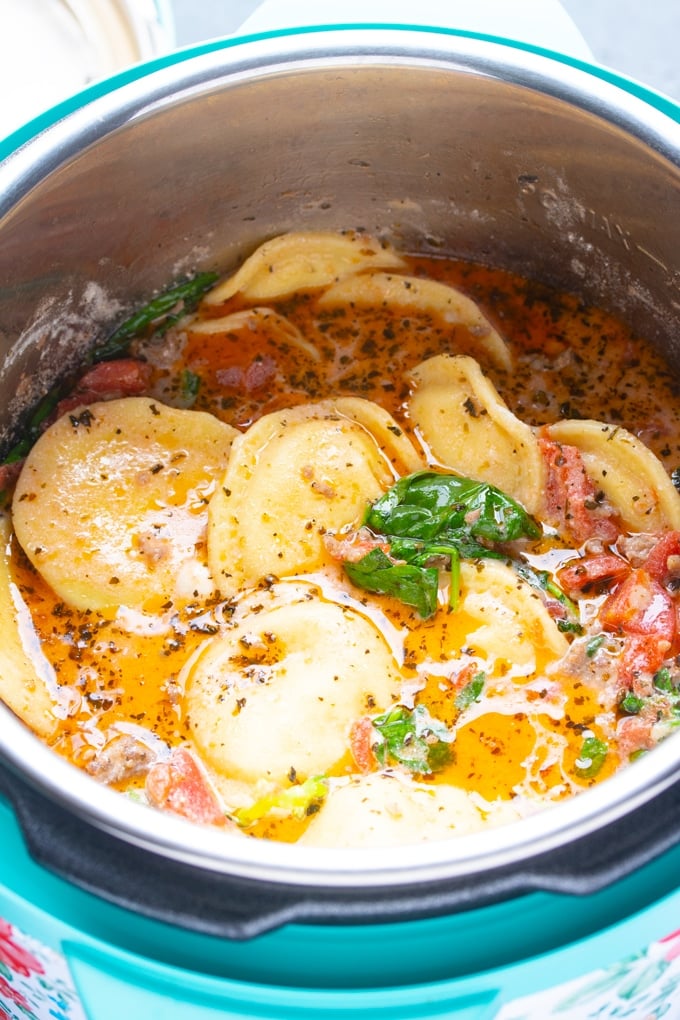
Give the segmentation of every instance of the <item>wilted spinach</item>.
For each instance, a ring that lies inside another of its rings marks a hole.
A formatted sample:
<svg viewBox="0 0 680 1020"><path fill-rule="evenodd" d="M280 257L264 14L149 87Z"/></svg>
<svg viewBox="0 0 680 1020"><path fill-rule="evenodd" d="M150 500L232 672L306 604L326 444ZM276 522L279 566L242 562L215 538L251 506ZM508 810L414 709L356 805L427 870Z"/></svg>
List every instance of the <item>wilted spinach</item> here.
<svg viewBox="0 0 680 1020"><path fill-rule="evenodd" d="M372 724L379 736L379 742L372 748L380 765L399 764L418 774L427 775L439 770L452 760L452 745L455 735L441 722L432 717L424 705L417 705L413 710L398 704L385 713L372 719Z"/></svg>
<svg viewBox="0 0 680 1020"><path fill-rule="evenodd" d="M389 546L389 556L381 550L374 549L357 562L344 564L347 575L358 586L370 591L391 595L416 609L424 619L436 612L439 566L443 560L451 571L450 606L456 608L459 594L459 559L493 558L508 560L507 553L497 547L521 538L535 539L541 535L540 528L521 505L493 485L457 475L423 471L402 478L369 507L363 522L376 535L384 537Z"/></svg>

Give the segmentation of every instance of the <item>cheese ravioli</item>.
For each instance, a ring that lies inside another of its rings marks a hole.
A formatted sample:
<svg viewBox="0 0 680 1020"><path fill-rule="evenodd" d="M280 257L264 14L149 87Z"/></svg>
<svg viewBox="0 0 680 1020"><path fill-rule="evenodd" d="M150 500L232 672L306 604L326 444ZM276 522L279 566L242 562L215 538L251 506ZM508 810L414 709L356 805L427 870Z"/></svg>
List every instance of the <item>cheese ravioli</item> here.
<svg viewBox="0 0 680 1020"><path fill-rule="evenodd" d="M355 397L306 405L264 416L236 440L230 464L210 503L208 545L211 570L222 595L229 596L267 576L284 577L317 569L326 561L323 535L359 519L368 503L379 496L400 475L423 465L415 450L391 417L375 404Z"/></svg>
<svg viewBox="0 0 680 1020"><path fill-rule="evenodd" d="M302 778L324 773L346 754L351 723L364 713L389 707L398 696L402 679L387 644L372 623L352 609L325 601L313 587L291 602L284 583L278 586L283 600L277 604L277 589L270 593L261 611L253 612L209 641L187 669L185 705L190 732L210 767L226 778L253 784L263 781L286 786L291 777Z"/></svg>
<svg viewBox="0 0 680 1020"><path fill-rule="evenodd" d="M30 561L66 604L82 610L124 606L136 609L150 608L168 600L191 598L194 592L207 596L213 589L204 554L207 504L216 477L226 466L235 430L210 414L174 409L145 397L128 397L115 400L95 402L63 415L42 434L27 458L16 487L12 508L15 534Z"/></svg>

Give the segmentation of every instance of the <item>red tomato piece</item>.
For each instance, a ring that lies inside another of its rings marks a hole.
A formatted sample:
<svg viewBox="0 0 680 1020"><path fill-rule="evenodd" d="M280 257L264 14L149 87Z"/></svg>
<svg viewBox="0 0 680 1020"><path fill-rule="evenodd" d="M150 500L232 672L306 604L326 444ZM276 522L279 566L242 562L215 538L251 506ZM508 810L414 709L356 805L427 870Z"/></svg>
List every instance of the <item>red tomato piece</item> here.
<svg viewBox="0 0 680 1020"><path fill-rule="evenodd" d="M601 608L599 616L601 623L605 629L621 634L653 635L657 640L664 640L670 645L674 639L676 627L676 614L672 597L659 582L652 578L643 567L632 571L628 576L607 599Z"/></svg>
<svg viewBox="0 0 680 1020"><path fill-rule="evenodd" d="M8 464L0 465L0 493L14 485L18 478L24 461L23 459Z"/></svg>
<svg viewBox="0 0 680 1020"><path fill-rule="evenodd" d="M618 538L619 530L616 524L598 503L595 487L586 471L580 451L576 447L552 441L547 434L539 436L539 447L547 467L546 502L546 512L551 522L559 531L568 533L579 545L593 537L612 544Z"/></svg>
<svg viewBox="0 0 680 1020"><path fill-rule="evenodd" d="M669 643L653 634L632 634L627 636L619 664L617 681L619 689L623 691L630 691L639 697L649 697L653 692L652 678L668 656L670 649Z"/></svg>
<svg viewBox="0 0 680 1020"><path fill-rule="evenodd" d="M377 763L372 747L374 736L372 721L369 717L363 717L353 723L350 732L350 750L356 764L360 771L365 774L373 770Z"/></svg>
<svg viewBox="0 0 680 1020"><path fill-rule="evenodd" d="M460 669L457 673L455 672L448 678L453 690L456 694L460 693L475 677L480 671L480 667L474 662L469 662Z"/></svg>
<svg viewBox="0 0 680 1020"><path fill-rule="evenodd" d="M644 567L651 577L662 583L666 581L671 577L677 577L680 566L680 531L671 531L662 535L645 560Z"/></svg>
<svg viewBox="0 0 680 1020"><path fill-rule="evenodd" d="M621 580L628 575L631 569L627 561L611 553L606 553L590 556L586 556L572 563L568 564L558 572L558 577L561 587L570 595L595 589L600 591L613 582Z"/></svg>
<svg viewBox="0 0 680 1020"><path fill-rule="evenodd" d="M631 690L636 694L643 697L650 694L650 678L660 667L670 653L677 632L676 609L672 597L659 582L655 580L641 567L632 572L607 599L600 610L599 619L604 628L626 638L619 665L618 681L620 689Z"/></svg>
<svg viewBox="0 0 680 1020"><path fill-rule="evenodd" d="M151 368L146 362L132 358L123 358L110 361L101 362L93 366L78 382L78 390L98 393L104 396L114 393L119 396L138 395L144 392L149 383L151 372Z"/></svg>
<svg viewBox="0 0 680 1020"><path fill-rule="evenodd" d="M146 791L150 801L156 807L173 812L193 822L209 825L226 825L226 817L217 797L191 752L183 747L174 749L168 761L158 762L149 770L146 780Z"/></svg>

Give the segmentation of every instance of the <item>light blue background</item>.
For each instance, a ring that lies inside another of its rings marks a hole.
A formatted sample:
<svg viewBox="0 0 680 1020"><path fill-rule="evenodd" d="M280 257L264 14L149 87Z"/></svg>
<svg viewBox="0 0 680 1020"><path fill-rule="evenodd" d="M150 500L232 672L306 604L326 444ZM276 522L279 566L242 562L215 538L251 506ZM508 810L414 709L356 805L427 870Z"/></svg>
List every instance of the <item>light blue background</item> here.
<svg viewBox="0 0 680 1020"><path fill-rule="evenodd" d="M680 2L676 0L562 0L562 6L570 15L589 45L597 62L664 93L680 102ZM257 4L257 0L169 0L174 12L177 44L182 46L233 33ZM319 0L319 8L323 11L323 1Z"/></svg>

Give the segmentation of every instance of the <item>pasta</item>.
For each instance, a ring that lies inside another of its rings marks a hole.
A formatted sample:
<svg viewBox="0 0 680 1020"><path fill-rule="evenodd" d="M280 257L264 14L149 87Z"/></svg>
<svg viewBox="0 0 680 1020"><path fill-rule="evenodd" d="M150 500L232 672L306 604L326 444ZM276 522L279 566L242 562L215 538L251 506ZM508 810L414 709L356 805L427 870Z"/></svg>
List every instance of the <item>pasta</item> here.
<svg viewBox="0 0 680 1020"><path fill-rule="evenodd" d="M543 465L536 438L530 427L518 419L508 408L490 381L483 374L478 363L472 357L439 355L417 366L411 374L412 392L407 406L415 431L424 446L428 461L464 473L471 462L475 465L475 477L493 482L520 502L532 513L537 512L545 485Z"/></svg>
<svg viewBox="0 0 680 1020"><path fill-rule="evenodd" d="M473 301L456 289L436 281L419 279L411 276L374 273L349 276L328 288L319 301L321 308L331 308L339 306L389 306L403 309L411 313L440 317L445 323L453 325L464 325L474 337L479 351L488 356L498 367L510 369L512 363L508 348L499 334Z"/></svg>
<svg viewBox="0 0 680 1020"><path fill-rule="evenodd" d="M283 787L292 771L301 778L321 774L333 767L346 751L347 734L353 721L370 708L385 709L399 696L400 678L389 649L373 626L353 610L320 600L314 592L307 592L296 601L266 607L208 642L188 673L186 699L188 725L207 763L222 777L254 784L261 780Z"/></svg>
<svg viewBox="0 0 680 1020"><path fill-rule="evenodd" d="M323 535L360 515L367 499L376 498L401 473L422 465L408 440L389 431L391 419L379 408L357 399L347 398L336 401L304 406L262 417L239 439L222 483L210 502L209 555L211 570L222 593L231 594L267 575L291 575L320 567L324 553ZM372 425L376 435L362 424L362 419Z"/></svg>
<svg viewBox="0 0 680 1020"><path fill-rule="evenodd" d="M207 299L208 304L218 305L238 293L249 299L270 299L280 297L304 288L323 286L365 269L380 267L401 268L404 262L395 252L360 234L319 233L290 233L265 242L245 262L235 274L213 290Z"/></svg>
<svg viewBox="0 0 680 1020"><path fill-rule="evenodd" d="M458 788L411 783L407 785L397 776L380 773L369 776L357 778L337 787L330 796L324 810L316 816L300 841L303 845L326 847L352 847L387 846L405 843L435 840L478 831L488 825L518 819L510 806L486 804L473 798Z"/></svg>
<svg viewBox="0 0 680 1020"><path fill-rule="evenodd" d="M9 518L3 513L0 517L0 540L2 544L2 555L0 559L0 603L3 607L3 640L0 646L0 698L38 734L45 739L53 733L57 725L57 718L54 712L54 693L56 684L53 671L48 661L38 653L31 655L27 652L25 630L22 626L22 617L26 610L13 582L10 568L9 545L11 531Z"/></svg>
<svg viewBox="0 0 680 1020"><path fill-rule="evenodd" d="M204 540L207 499L219 470L225 466L235 430L212 416L170 408L143 397L133 397L94 403L61 416L33 447L18 481L13 502L13 527L23 549L41 574L67 604L80 609L101 609L122 604L141 609L153 601L163 601L198 589L204 596L212 592L212 582L197 549Z"/></svg>
<svg viewBox="0 0 680 1020"><path fill-rule="evenodd" d="M657 531L680 528L680 499L677 490L660 462L640 440L625 429L597 421L572 421L566 420L552 424L547 431L552 440L579 448L587 471L617 510L627 527L634 531Z"/></svg>
<svg viewBox="0 0 680 1020"><path fill-rule="evenodd" d="M114 332L88 366L48 394L55 412L34 435L30 429L2 464L0 604L7 627L0 655L0 697L48 746L120 793L232 836L264 838L317 847L382 846L453 838L523 818L605 780L672 733L680 713L678 590L680 578L680 419L670 375L656 353L604 313L501 271L404 253L360 232L294 232L265 242L220 283L203 274L170 290L161 316L155 301Z"/></svg>

